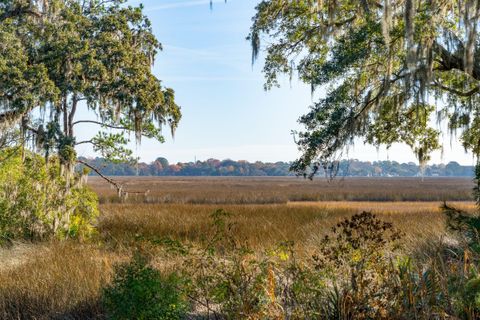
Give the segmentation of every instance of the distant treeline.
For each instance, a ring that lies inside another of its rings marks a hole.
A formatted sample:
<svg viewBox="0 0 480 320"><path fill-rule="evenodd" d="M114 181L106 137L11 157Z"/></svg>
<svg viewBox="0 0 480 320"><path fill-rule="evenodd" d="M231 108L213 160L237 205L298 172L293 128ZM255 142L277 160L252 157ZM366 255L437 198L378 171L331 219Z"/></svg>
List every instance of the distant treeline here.
<svg viewBox="0 0 480 320"><path fill-rule="evenodd" d="M90 159L84 158L80 159L101 170L102 174L114 176L156 176L291 176L295 175L289 170L291 163L285 162L265 163L260 161L255 162L209 159L204 161L170 164L167 159L160 157L149 164L142 162L136 164L126 163L113 163L101 158ZM395 176L404 177L421 176L420 167L414 163L399 163L395 161L379 161L373 162L354 160L343 160L339 163L337 176L357 176L366 177L371 176L382 177ZM474 168L470 166L463 166L454 161L447 164L431 165L426 166L423 171L423 176L459 176L472 177Z"/></svg>

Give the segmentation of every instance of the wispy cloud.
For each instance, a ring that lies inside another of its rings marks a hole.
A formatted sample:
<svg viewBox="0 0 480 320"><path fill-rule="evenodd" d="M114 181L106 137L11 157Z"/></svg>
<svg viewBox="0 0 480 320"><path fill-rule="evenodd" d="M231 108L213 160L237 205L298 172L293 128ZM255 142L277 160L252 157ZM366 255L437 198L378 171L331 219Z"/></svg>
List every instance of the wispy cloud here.
<svg viewBox="0 0 480 320"><path fill-rule="evenodd" d="M198 57L205 58L209 58L216 59L221 55L217 52L221 50L219 50L215 51L214 48L199 49L197 48L191 48L176 46L167 44L163 44L163 49L167 52L172 52L176 54L181 54L181 55Z"/></svg>
<svg viewBox="0 0 480 320"><path fill-rule="evenodd" d="M236 74L251 75L249 51L243 52L242 48L237 45L226 45L202 48L190 48L165 44L163 54L163 59L170 59L178 62L182 61L183 64L188 63L192 64L197 63L204 65L208 63L211 66L218 66L227 67Z"/></svg>
<svg viewBox="0 0 480 320"><path fill-rule="evenodd" d="M150 12L153 11L165 10L172 9L188 7L199 6L204 5L202 6L207 6L210 4L210 0L192 0L190 1L180 1L162 4L160 5L149 7L145 10ZM216 3L224 2L224 0L214 0L211 2Z"/></svg>
<svg viewBox="0 0 480 320"><path fill-rule="evenodd" d="M204 82L208 81L212 82L239 81L252 82L256 81L261 83L258 78L250 77L237 77L215 76L202 75L196 76L173 76L163 75L164 81L167 82Z"/></svg>

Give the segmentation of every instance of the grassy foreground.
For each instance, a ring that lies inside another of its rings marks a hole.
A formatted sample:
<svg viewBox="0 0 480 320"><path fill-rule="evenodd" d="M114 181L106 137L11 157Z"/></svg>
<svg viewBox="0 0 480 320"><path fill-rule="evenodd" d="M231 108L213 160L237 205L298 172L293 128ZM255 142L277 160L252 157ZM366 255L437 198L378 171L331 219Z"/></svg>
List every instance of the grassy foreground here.
<svg viewBox="0 0 480 320"><path fill-rule="evenodd" d="M238 195L231 204L145 203L102 203L95 239L85 243L75 241L39 243L15 243L10 247L0 249L0 319L102 319L106 317L102 296L104 288L111 284L117 265L131 260L133 256L139 253L148 258L148 265L165 274L175 272L190 279L181 285L183 298L188 305L187 318L214 317L261 319L283 319L288 311L291 319L312 318L331 318L326 309L316 316L308 308L320 310L312 301L326 301L329 297L315 295L313 291L335 285L330 272L316 273L322 257L328 257L332 249L325 242L325 235L338 236L337 243L352 243L340 233L332 233L332 228L364 210L373 211L379 219L393 225L401 235L400 240L390 238L389 227L380 226L378 230L368 230L364 247L359 251L349 251L328 262L349 274L352 270L350 262L345 264L345 257L357 259L355 255L362 251L362 258L374 267L356 271L379 292L392 284L384 278L378 279L388 268L387 260L407 268L403 257L407 256L422 268L417 270L413 264L409 266L410 285L418 287L418 292L411 292L411 297L401 296L403 300L412 298L411 307L394 311L411 316L417 313L418 318L442 317L439 310L468 316L476 314L471 310L456 310L463 307L451 306L452 310L441 310L438 301L428 301L428 288L420 289L427 284L418 279L418 274L434 265L438 268L469 268L472 261L444 258L444 249L460 241L445 229L445 217L440 211L441 202L424 201L420 202L346 202L338 201L316 202L292 202L273 204L237 204ZM346 303L343 309L337 308L339 318L347 319L354 311L364 318L388 318L393 316L393 306L384 305L385 301L374 298L372 292L363 290L364 298L352 296L352 291L336 297L336 303ZM451 285L448 274L441 278L436 275L437 295L444 295L443 286ZM348 301L378 304L369 311L349 306ZM470 201L450 202L456 207L472 212L475 207ZM286 286L289 281L304 285L309 283L316 286L315 290ZM211 213L222 207L229 215L220 214L216 219ZM223 185L218 185L216 191L221 197L227 198ZM183 184L180 189L198 188L197 197L201 192L199 186ZM281 297L281 292L298 295L296 299ZM370 237L378 237L380 245L371 241ZM461 273L466 280L469 271L465 269ZM442 261L453 262L447 266L439 265ZM385 252L382 256L372 255L372 252ZM244 188L245 179L237 182ZM447 272L461 275L453 269ZM254 180L252 188L259 188ZM271 192L264 185L265 193ZM432 193L434 199L439 196Z"/></svg>

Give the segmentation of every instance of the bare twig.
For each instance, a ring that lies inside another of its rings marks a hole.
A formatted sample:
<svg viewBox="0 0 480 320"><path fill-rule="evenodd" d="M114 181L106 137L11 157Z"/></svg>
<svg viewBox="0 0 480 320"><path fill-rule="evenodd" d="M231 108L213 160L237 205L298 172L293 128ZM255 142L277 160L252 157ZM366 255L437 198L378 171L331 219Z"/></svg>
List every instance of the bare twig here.
<svg viewBox="0 0 480 320"><path fill-rule="evenodd" d="M91 165L87 162L82 160L77 159L77 163L79 163L87 167L92 170L109 183L116 188L118 193L120 197L125 195L126 194L124 190L123 191L123 186L118 183L110 178L102 174L98 169Z"/></svg>
<svg viewBox="0 0 480 320"><path fill-rule="evenodd" d="M140 194L147 195L150 191L151 190L141 191L125 191L122 185L119 183L101 173L100 170L85 161L77 159L77 163L84 165L96 173L103 179L105 180L117 189L117 190L119 197L123 197L129 194Z"/></svg>

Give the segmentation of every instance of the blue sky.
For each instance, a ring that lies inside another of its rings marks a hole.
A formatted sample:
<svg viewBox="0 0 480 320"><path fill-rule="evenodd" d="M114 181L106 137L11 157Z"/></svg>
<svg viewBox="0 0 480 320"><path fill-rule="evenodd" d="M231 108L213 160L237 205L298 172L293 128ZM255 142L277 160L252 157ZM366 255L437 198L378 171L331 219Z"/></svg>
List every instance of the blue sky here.
<svg viewBox="0 0 480 320"><path fill-rule="evenodd" d="M172 162L182 162L212 158L257 161L292 161L299 155L291 135L291 130L300 129L296 121L313 102L309 86L285 78L281 88L265 92L263 88L262 62L261 58L252 68L250 44L246 40L257 0L230 0L225 5L223 0L214 1L214 8L210 11L209 0L130 0L131 5L144 4L146 13L152 21L154 32L163 45L164 49L158 56L153 70L166 86L175 89L177 102L182 106L183 117L174 139L168 135L165 144L144 140L140 146L132 145L136 155L148 162L162 155ZM364 145L360 142L348 152L348 157L371 161L388 159L402 162L415 161L413 153L406 146L395 146L389 151ZM473 164L472 156L464 153L455 141L450 148L450 137L444 137L445 146L443 155L438 151L431 161L436 163L454 160L464 164ZM93 153L87 146L78 149L80 155L92 157ZM83 128L78 135L88 137L88 128Z"/></svg>

